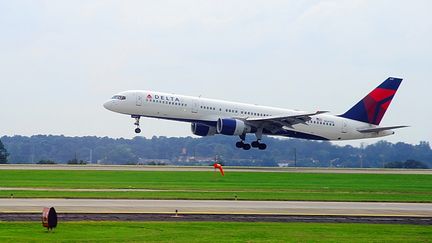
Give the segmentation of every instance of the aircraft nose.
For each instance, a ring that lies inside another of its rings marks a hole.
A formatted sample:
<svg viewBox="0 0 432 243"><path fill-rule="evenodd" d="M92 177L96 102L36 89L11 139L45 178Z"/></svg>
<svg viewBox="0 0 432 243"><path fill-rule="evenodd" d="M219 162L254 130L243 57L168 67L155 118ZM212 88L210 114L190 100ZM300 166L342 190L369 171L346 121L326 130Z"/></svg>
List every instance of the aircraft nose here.
<svg viewBox="0 0 432 243"><path fill-rule="evenodd" d="M113 107L114 103L113 105L114 101L113 100L109 100L107 101L103 104L104 108L106 108L108 110L112 111Z"/></svg>

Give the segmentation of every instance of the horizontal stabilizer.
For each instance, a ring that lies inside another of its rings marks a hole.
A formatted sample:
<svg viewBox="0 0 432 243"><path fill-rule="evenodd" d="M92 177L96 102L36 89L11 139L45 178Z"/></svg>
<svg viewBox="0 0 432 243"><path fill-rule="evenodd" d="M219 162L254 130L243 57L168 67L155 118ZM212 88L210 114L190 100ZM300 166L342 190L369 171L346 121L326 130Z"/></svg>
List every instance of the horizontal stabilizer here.
<svg viewBox="0 0 432 243"><path fill-rule="evenodd" d="M409 127L407 126L391 126L389 127L377 127L373 128L359 129L358 131L362 133L366 133L379 132L387 130L390 130L395 129Z"/></svg>

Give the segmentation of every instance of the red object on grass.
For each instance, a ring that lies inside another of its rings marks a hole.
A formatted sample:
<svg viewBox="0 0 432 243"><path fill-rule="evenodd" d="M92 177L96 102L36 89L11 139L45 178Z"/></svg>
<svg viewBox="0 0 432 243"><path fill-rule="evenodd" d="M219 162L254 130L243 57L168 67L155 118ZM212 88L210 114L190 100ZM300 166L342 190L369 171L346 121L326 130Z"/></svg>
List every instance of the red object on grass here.
<svg viewBox="0 0 432 243"><path fill-rule="evenodd" d="M218 163L216 163L213 165L216 170L217 167L220 171L223 177L224 175L224 173L222 165Z"/></svg>

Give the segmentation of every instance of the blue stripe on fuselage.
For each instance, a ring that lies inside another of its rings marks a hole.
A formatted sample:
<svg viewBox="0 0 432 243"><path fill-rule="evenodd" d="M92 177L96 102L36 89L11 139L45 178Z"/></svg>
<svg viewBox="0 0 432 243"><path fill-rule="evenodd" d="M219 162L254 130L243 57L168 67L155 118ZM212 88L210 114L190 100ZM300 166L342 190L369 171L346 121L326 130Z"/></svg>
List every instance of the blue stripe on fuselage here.
<svg viewBox="0 0 432 243"><path fill-rule="evenodd" d="M265 135L275 135L288 137L305 139L314 140L330 140L326 138L319 136L306 133L289 130L280 130L280 131L276 133L272 133L272 132L264 128L263 133ZM209 126L217 127L217 121L198 120L192 119L172 118L161 117L153 116L142 116L145 117L163 119L176 121L193 123L197 123Z"/></svg>
<svg viewBox="0 0 432 243"><path fill-rule="evenodd" d="M209 126L213 126L216 127L217 125L217 121L198 120L192 119L174 118L170 118L164 117L141 115L143 117L153 118L169 120L176 121L184 122L197 123ZM140 116L138 115L131 115L134 116Z"/></svg>

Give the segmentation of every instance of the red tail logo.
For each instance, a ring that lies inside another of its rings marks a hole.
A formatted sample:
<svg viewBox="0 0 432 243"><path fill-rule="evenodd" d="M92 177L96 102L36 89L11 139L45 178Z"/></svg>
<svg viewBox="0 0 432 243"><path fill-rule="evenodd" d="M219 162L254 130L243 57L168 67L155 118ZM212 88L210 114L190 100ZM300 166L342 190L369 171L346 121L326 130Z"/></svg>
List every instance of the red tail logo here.
<svg viewBox="0 0 432 243"><path fill-rule="evenodd" d="M373 90L365 97L349 110L341 116L350 119L360 121L372 124L379 125L395 94L402 80L403 79L397 78L389 78L383 82L383 83Z"/></svg>

